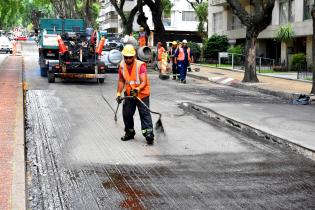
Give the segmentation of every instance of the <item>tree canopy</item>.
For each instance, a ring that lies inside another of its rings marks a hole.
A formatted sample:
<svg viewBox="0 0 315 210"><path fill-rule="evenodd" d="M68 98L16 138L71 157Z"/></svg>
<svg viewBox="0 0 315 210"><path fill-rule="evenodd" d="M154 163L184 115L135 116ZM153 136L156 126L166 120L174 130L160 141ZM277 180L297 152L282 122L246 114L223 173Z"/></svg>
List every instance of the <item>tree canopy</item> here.
<svg viewBox="0 0 315 210"><path fill-rule="evenodd" d="M85 19L88 25L97 26L96 20L98 16L100 7L98 0L0 0L0 29L6 29L15 26L21 26L25 27L31 23L36 26L36 19L43 17L49 17L54 18L58 17L63 18L81 18Z"/></svg>

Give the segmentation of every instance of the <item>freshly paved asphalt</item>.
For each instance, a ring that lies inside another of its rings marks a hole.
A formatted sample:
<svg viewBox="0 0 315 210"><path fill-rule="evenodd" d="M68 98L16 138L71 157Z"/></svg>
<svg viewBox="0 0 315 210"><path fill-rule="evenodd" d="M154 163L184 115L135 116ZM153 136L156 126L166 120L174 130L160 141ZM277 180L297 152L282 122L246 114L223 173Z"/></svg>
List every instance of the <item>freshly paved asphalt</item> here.
<svg viewBox="0 0 315 210"><path fill-rule="evenodd" d="M164 113L162 118L167 136L157 135L155 146L147 146L140 132L138 113L135 118L137 135L135 141L121 142L120 137L123 133L123 124L120 110L117 124L115 124L112 111L101 98L98 84L94 81L61 81L57 79L55 84L48 84L46 78L40 77L37 62L37 52L34 45L25 42L23 46L25 65L24 77L28 85L26 96L26 133L28 189L28 207L32 209L244 209L315 209L314 193L315 189L315 163L287 149L274 144L263 142L243 136L224 127L207 124L178 108L180 102L208 103L214 106L223 106L227 104L235 104L234 109L247 104L263 106L266 110L270 106L286 104L282 99L254 92L216 85L203 81L188 79L188 84L183 85L171 80L163 81L158 79L157 73L149 72L152 90L151 109ZM101 85L102 92L114 108L117 75L108 73L105 83ZM154 116L152 120L156 121L158 117Z"/></svg>

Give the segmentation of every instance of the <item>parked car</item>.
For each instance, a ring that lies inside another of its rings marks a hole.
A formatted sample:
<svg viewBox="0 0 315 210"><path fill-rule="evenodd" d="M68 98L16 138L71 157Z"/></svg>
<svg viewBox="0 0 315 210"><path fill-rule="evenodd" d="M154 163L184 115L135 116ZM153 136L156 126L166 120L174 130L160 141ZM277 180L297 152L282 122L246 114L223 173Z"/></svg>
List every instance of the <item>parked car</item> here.
<svg viewBox="0 0 315 210"><path fill-rule="evenodd" d="M0 38L0 51L3 52L12 54L13 50L13 46L11 42L7 37L3 36L1 37Z"/></svg>

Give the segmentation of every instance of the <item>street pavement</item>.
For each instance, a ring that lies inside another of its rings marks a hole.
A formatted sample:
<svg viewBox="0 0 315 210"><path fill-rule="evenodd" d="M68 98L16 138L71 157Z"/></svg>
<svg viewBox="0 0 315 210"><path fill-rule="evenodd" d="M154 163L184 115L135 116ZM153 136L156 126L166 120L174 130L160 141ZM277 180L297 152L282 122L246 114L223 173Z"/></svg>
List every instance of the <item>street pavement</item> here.
<svg viewBox="0 0 315 210"><path fill-rule="evenodd" d="M208 123L199 119L193 114L178 107L181 102L189 102L212 108L221 107L218 111L235 110L236 116L246 115L247 108L253 110L276 110L285 107L292 113L296 106L289 105L287 100L259 92L211 83L207 81L188 78L186 85L170 80L159 80L157 73L150 70L149 75L152 89L151 102L151 109L164 113L162 119L166 132L166 136L156 133L156 143L152 146L147 146L140 130L139 115L135 115L135 127L137 134L135 140L124 142L120 141L120 137L123 133L123 125L120 107L117 124L114 120L114 114L100 96L100 88L112 107L116 108L115 98L117 74L107 74L105 83L100 86L94 81L62 81L57 79L55 84L48 84L46 78L40 77L35 45L27 43L23 45L24 61L25 65L24 78L27 85L26 98L26 126L27 190L27 208L34 209L244 209L314 209L315 173L315 162L288 148L268 141L263 141L240 133L218 124ZM311 107L306 110L300 109L305 117ZM277 124L276 119L263 122ZM153 116L153 121L157 121L157 116ZM280 117L286 114L279 112Z"/></svg>
<svg viewBox="0 0 315 210"><path fill-rule="evenodd" d="M260 104L245 104L242 106L238 106L234 103L225 104L221 106L214 104L204 103L199 105L209 108L218 113L253 127L282 138L298 146L306 148L314 152L315 148L314 135L315 137L315 119L311 116L315 116L315 104L303 106L289 104L293 101L288 99L288 104L272 104L267 107ZM258 77L261 82L258 84L253 83L241 87L250 90L253 86L257 86L263 90L276 91L279 95L292 94L296 95L303 94L309 94L311 87L311 83L294 80L290 80L279 78L267 77L259 75ZM244 72L212 68L196 65L192 65L194 69L198 67L200 71L189 72L188 75L195 77L199 77L216 83L230 86L234 86L240 83ZM223 79L218 79L218 75ZM285 94L281 94L282 91ZM313 153L313 158L315 158Z"/></svg>

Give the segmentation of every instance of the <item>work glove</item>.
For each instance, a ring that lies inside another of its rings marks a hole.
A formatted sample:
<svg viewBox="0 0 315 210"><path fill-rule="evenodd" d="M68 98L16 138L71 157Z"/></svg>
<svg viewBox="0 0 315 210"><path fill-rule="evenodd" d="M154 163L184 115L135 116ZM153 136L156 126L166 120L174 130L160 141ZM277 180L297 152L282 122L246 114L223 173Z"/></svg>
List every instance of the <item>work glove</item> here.
<svg viewBox="0 0 315 210"><path fill-rule="evenodd" d="M120 93L117 93L116 100L119 105L122 101L124 99L122 98Z"/></svg>
<svg viewBox="0 0 315 210"><path fill-rule="evenodd" d="M139 89L138 88L134 88L136 89L132 89L130 92L130 95L134 97L137 97L139 92Z"/></svg>

